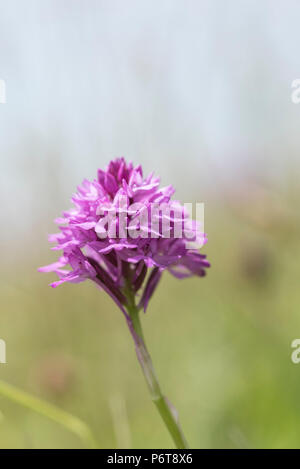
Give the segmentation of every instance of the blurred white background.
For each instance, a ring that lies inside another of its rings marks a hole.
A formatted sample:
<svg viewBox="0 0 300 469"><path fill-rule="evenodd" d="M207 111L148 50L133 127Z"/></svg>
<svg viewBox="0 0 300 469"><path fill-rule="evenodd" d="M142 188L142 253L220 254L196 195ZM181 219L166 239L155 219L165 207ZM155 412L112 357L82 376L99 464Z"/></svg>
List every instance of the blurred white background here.
<svg viewBox="0 0 300 469"><path fill-rule="evenodd" d="M172 182L178 186L178 197L186 197L187 191L198 190L198 199L205 196L201 188L217 191L220 183L234 184L244 173L283 180L295 174L300 140L300 107L291 103L291 82L300 76L300 2L296 0L141 0L15 0L1 1L0 30L0 78L7 82L7 104L0 106L1 199L10 202L2 207L3 219L11 219L7 235L11 237L11 227L31 230L35 215L45 210L45 204L53 204L53 214L62 200L67 208L70 194L84 177L93 177L97 168L106 165L111 158L122 155L144 165L146 172L153 170L162 175L164 184Z"/></svg>

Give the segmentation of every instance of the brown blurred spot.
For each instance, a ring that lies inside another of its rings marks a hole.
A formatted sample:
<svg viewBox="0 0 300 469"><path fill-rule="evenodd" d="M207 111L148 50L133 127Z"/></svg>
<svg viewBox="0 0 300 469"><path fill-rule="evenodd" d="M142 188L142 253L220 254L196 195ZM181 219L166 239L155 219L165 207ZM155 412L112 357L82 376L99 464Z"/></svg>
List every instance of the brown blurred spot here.
<svg viewBox="0 0 300 469"><path fill-rule="evenodd" d="M260 244L252 243L248 242L243 245L240 256L240 265L242 273L248 280L255 282L259 282L268 280L271 272L272 264L272 257L269 250L266 246Z"/></svg>
<svg viewBox="0 0 300 469"><path fill-rule="evenodd" d="M73 386L75 379L75 366L70 357L58 353L45 356L37 363L33 373L33 378L39 389L44 392L59 397L67 393Z"/></svg>

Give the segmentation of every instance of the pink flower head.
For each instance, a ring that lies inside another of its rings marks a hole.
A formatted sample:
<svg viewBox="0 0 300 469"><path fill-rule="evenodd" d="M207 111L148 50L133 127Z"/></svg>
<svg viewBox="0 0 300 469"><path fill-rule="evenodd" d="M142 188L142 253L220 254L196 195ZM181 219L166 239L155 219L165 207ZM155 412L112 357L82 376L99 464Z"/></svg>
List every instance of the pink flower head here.
<svg viewBox="0 0 300 469"><path fill-rule="evenodd" d="M135 294L140 294L139 306L145 310L164 270L167 270L176 277L182 278L194 275L203 276L209 264L204 255L189 246L191 240L201 242L205 241L204 234L198 232L196 223L189 219L183 206L171 198L174 192L173 186L159 188L160 180L151 174L144 179L141 166L133 167L132 163L127 164L123 157L110 162L105 172L99 168L97 178L91 182L85 179L72 199L74 207L55 220L59 226L60 233L49 236L49 241L57 243L52 249L62 251L62 255L56 263L38 269L42 272L55 272L60 279L50 285L55 287L65 282L77 283L87 279L92 280L109 294L123 311L128 301L125 290L129 283Z"/></svg>

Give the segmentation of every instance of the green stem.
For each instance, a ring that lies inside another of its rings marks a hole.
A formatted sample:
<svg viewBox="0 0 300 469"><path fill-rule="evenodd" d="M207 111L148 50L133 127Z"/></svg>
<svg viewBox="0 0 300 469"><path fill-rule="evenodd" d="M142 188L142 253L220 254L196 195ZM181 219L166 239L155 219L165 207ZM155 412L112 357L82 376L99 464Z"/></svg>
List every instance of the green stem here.
<svg viewBox="0 0 300 469"><path fill-rule="evenodd" d="M96 448L97 445L89 427L86 424L76 417L58 408L52 404L48 403L1 380L0 381L0 395L1 395L20 405L40 414L58 423L77 435L81 439L82 439L88 448Z"/></svg>
<svg viewBox="0 0 300 469"><path fill-rule="evenodd" d="M180 449L187 449L188 445L179 423L177 413L166 397L162 394L160 386L157 378L155 372L150 355L147 349L144 339L138 309L135 305L133 295L127 295L128 303L127 309L129 316L127 320L129 328L134 340L136 349L136 353L146 380L151 396L152 400L156 406L177 448Z"/></svg>

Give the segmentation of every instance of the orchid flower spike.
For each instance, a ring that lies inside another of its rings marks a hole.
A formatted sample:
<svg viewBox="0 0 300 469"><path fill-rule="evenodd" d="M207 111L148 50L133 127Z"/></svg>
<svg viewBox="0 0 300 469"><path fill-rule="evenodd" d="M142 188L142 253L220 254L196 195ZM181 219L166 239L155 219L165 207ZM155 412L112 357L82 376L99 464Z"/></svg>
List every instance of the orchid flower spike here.
<svg viewBox="0 0 300 469"><path fill-rule="evenodd" d="M197 223L190 219L184 206L172 198L175 189L171 186L160 187L160 179L151 174L144 178L141 166L134 166L122 157L110 162L105 171L99 169L96 179L92 181L84 180L72 198L73 208L63 213L62 217L56 219L60 232L49 237L49 241L57 244L51 249L62 251L62 255L56 263L38 269L42 272L55 272L59 279L50 285L56 287L64 282L77 283L89 279L109 294L124 314L135 343L137 354L153 398L177 446L186 448L186 444L172 406L161 393L143 337L139 316L139 309L146 311L150 299L159 283L162 273L166 270L179 279L195 275L204 276L209 265L205 255L199 253L197 245L201 246L207 241Z"/></svg>

